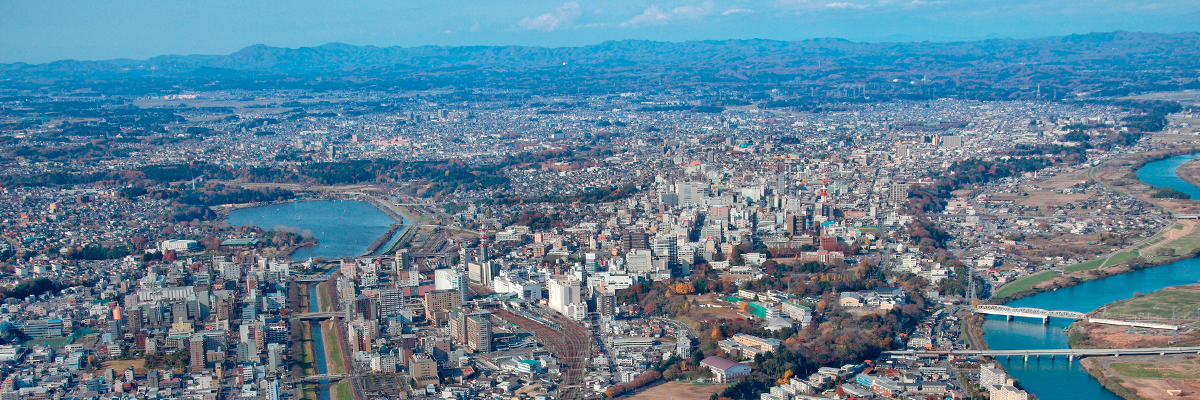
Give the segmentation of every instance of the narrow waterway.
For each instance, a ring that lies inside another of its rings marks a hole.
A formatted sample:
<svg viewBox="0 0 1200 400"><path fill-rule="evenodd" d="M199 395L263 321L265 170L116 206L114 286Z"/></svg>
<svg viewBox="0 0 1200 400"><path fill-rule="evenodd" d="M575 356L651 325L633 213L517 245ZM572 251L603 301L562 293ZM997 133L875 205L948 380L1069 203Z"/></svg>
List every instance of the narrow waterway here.
<svg viewBox="0 0 1200 400"><path fill-rule="evenodd" d="M314 357L315 367L318 374L327 374L328 370L326 364L325 353L322 334L318 320L314 320L310 322L310 328L314 344ZM315 312L324 311L319 306L319 302L317 292L317 284L311 284L308 286L310 305L310 311ZM319 380L317 393L321 400L330 400L329 380Z"/></svg>
<svg viewBox="0 0 1200 400"><path fill-rule="evenodd" d="M1195 283L1200 279L1200 259L1188 259L1165 265L1087 282L1071 287L1043 293L1010 302L1008 306L1089 312L1109 302L1132 297L1135 292L1147 293L1167 287ZM1046 358L1025 360L1015 357L1010 360L999 359L1000 364L1030 392L1045 400L1071 399L1116 400L1121 398L1105 389L1085 371L1078 361L1070 362L1064 358L1051 360ZM1011 322L1002 317L994 316L988 318L984 325L986 339L990 347L997 350L1018 349L1068 348L1068 339L1064 329L1071 321L1052 318L1049 325L1043 325L1040 320L1018 318ZM1157 187L1167 186L1185 192L1200 200L1200 188L1189 184L1175 175L1175 169L1193 157L1189 155L1149 163L1137 171L1138 177L1144 182Z"/></svg>

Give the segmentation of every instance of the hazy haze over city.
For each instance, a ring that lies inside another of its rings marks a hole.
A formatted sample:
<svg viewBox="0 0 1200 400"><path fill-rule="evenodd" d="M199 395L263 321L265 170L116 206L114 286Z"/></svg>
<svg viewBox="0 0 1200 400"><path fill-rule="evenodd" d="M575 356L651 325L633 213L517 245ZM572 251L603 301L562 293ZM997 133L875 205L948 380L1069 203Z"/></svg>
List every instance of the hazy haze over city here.
<svg viewBox="0 0 1200 400"><path fill-rule="evenodd" d="M373 46L476 45L577 46L624 39L667 41L750 39L799 40L822 37L834 37L857 41L947 41L1050 36L1106 31L1178 32L1195 30L1200 19L1200 3L1187 0L1132 2L1109 0L744 0L469 1L457 0L430 2L378 0L364 1L303 0L299 1L194 1L119 0L100 2L50 0L46 1L11 1L0 4L0 62L41 63L64 59L146 58L166 54L226 54L254 44L296 48L335 42Z"/></svg>

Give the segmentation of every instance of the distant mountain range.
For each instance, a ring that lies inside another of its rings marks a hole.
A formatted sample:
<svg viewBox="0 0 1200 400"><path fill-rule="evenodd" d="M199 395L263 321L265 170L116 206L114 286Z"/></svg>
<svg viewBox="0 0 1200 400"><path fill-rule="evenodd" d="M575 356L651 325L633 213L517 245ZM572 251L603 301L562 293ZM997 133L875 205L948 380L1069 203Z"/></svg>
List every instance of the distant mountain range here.
<svg viewBox="0 0 1200 400"><path fill-rule="evenodd" d="M717 84L782 83L827 87L866 85L926 79L930 86L955 86L959 92L991 86L1020 87L1038 85L1070 91L1139 90L1194 85L1200 63L1200 33L1175 34L1112 32L1029 39L1002 39L967 42L860 43L837 39L817 39L801 41L742 40L678 42L612 41L590 46L559 48L512 46L425 47L391 47L357 46L338 43L293 49L254 45L228 55L166 55L143 60L59 61L42 64L0 64L0 87L19 88L35 82L108 82L147 79L188 87L216 81L309 80L318 76L351 85L438 86L474 87L492 85L534 87L544 83L556 88L565 83L636 85L651 80L665 86L701 82Z"/></svg>

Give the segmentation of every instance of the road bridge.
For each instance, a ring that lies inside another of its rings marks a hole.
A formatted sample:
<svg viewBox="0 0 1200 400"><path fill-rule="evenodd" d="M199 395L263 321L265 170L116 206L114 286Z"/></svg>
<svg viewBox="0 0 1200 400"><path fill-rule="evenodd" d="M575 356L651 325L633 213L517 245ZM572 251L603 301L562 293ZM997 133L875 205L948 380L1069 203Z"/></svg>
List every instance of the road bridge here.
<svg viewBox="0 0 1200 400"><path fill-rule="evenodd" d="M974 350L932 351L918 351L914 350L900 351L886 351L885 354L896 356L931 357L938 357L947 355L962 356L988 356L996 358L1001 357L1023 357L1027 362L1030 357L1037 359L1045 355L1052 359L1058 356L1064 356L1071 360L1089 356L1112 356L1149 355L1188 354L1200 354L1200 345L1190 347L1138 348L1110 349L1028 349L1006 350Z"/></svg>
<svg viewBox="0 0 1200 400"><path fill-rule="evenodd" d="M341 318L345 317L345 312L312 312L308 313L303 313L294 315L291 319L310 320L320 320L334 318Z"/></svg>
<svg viewBox="0 0 1200 400"><path fill-rule="evenodd" d="M293 279L297 282L304 283L323 282L329 279L329 275L301 275L303 276L298 276Z"/></svg>
<svg viewBox="0 0 1200 400"><path fill-rule="evenodd" d="M312 375L299 378L292 380L292 382L300 381L307 382L318 382L323 380L332 382L341 380L348 377L346 375L336 374L320 374L316 375Z"/></svg>

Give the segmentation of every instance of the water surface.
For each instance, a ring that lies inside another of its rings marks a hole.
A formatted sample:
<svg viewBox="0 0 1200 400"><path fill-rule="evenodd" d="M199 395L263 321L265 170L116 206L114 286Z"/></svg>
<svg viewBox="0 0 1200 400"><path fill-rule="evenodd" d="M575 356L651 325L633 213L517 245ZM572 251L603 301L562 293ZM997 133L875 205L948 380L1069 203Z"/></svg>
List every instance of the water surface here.
<svg viewBox="0 0 1200 400"><path fill-rule="evenodd" d="M1195 283L1200 279L1200 259L1188 259L1165 265L1091 281L1074 286L1019 299L1006 304L1013 307L1031 307L1044 309L1089 312L1113 301L1130 298L1136 292L1147 293L1167 287ZM1119 397L1105 389L1083 369L1078 360L1071 362L1064 358L1050 359L1046 358L1025 360L1018 357L997 359L1013 377L1019 380L1026 390L1044 400L1086 399L1091 400L1119 400ZM1043 325L1040 319L1016 319L1010 322L1001 316L989 316L984 325L986 340L992 350L1068 348L1068 339L1064 330L1072 321L1061 319L1051 319L1049 325ZM1192 154L1149 163L1137 171L1138 178L1148 184L1158 187L1172 187L1200 200L1200 188L1181 180L1174 171L1181 165L1192 159Z"/></svg>
<svg viewBox="0 0 1200 400"><path fill-rule="evenodd" d="M294 260L305 260L311 257L323 257L327 259L362 255L373 241L388 231L389 227L396 221L379 209L367 202L347 200L323 200L319 201L292 202L232 210L228 216L228 224L236 226L252 225L266 229L281 229L299 233L307 233L317 238L320 243L316 246L310 246L296 250L290 257Z"/></svg>

